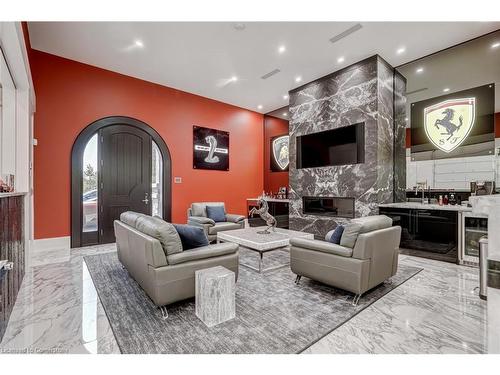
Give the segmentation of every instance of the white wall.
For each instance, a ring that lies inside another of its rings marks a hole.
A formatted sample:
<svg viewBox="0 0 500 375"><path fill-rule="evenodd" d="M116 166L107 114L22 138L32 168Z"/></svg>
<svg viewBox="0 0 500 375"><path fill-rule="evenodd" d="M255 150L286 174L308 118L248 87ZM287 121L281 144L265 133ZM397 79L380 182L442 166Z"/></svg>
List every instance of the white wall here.
<svg viewBox="0 0 500 375"><path fill-rule="evenodd" d="M427 181L431 188L440 189L470 189L470 181L479 181L492 180L496 181L496 186L500 188L500 156L487 155L474 157L447 159L424 161L412 161L408 155L406 159L407 169L407 188L412 190L418 181Z"/></svg>
<svg viewBox="0 0 500 375"><path fill-rule="evenodd" d="M0 22L0 43L16 87L14 115L15 119L15 138L8 152L2 154L2 165L7 165L9 170L2 173L13 173L15 177L15 187L17 192L26 192L25 201L25 223L26 257L28 263L33 232L33 214L32 205L33 183L31 170L32 162L32 117L35 107L35 98L25 43L20 22Z"/></svg>

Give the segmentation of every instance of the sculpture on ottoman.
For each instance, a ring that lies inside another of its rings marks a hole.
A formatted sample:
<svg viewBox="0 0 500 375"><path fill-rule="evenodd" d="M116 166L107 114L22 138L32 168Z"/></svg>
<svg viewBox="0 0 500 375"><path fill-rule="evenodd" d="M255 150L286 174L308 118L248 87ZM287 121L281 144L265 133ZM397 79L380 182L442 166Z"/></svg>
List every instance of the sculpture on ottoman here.
<svg viewBox="0 0 500 375"><path fill-rule="evenodd" d="M268 212L269 209L268 204L266 200L262 198L259 198L258 203L259 201L259 207L258 209L255 207L250 210L249 214L252 218L255 213L256 213L265 221L267 226L266 230L256 232L259 234L270 234L269 228L270 229L274 232L276 227L277 223L276 219Z"/></svg>

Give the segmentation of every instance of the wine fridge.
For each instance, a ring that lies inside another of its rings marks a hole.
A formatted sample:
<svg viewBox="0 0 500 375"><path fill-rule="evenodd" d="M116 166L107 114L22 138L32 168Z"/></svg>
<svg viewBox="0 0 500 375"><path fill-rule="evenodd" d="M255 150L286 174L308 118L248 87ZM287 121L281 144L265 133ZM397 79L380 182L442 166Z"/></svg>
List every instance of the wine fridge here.
<svg viewBox="0 0 500 375"><path fill-rule="evenodd" d="M462 228L461 235L462 239L461 244L460 259L460 263L466 265L475 266L479 266L479 241L482 237L487 235L488 220L486 216L476 215L469 212L464 212L462 215Z"/></svg>

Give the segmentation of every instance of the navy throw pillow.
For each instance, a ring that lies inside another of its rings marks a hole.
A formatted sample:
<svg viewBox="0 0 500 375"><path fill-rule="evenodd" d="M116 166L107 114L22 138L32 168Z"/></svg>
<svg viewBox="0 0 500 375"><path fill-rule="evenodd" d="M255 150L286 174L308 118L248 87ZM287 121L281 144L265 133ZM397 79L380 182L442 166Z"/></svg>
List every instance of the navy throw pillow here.
<svg viewBox="0 0 500 375"><path fill-rule="evenodd" d="M208 239L203 229L203 228L182 224L173 224L179 235L182 244L183 250L187 250L199 247L208 246L209 244Z"/></svg>
<svg viewBox="0 0 500 375"><path fill-rule="evenodd" d="M336 244L340 244L341 238L344 230L344 226L342 225L338 225L335 229L330 238L330 242Z"/></svg>
<svg viewBox="0 0 500 375"><path fill-rule="evenodd" d="M225 222L226 218L224 208L224 206L219 205L221 206L206 206L207 216L209 218L215 221L216 222Z"/></svg>

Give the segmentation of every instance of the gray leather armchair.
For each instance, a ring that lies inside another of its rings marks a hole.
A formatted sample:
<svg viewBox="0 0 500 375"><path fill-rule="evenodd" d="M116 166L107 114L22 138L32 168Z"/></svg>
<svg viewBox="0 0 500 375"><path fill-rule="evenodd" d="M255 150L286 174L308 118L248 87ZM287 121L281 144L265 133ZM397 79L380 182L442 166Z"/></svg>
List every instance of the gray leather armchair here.
<svg viewBox="0 0 500 375"><path fill-rule="evenodd" d="M195 296L195 271L220 265L234 272L237 280L238 272L238 244L225 243L210 245L189 250L183 250L180 238L174 226L158 218L132 212L125 212L120 215L120 220L115 220L114 225L118 258L122 264L157 306L161 307L165 318L166 314L165 305Z"/></svg>
<svg viewBox="0 0 500 375"><path fill-rule="evenodd" d="M245 217L240 215L226 213L224 202L198 202L196 203L192 203L191 207L187 209L187 223L190 225L201 227L203 228L210 242L212 242L216 240L218 232L244 228ZM226 222L217 222L207 217L206 206L223 206L225 214Z"/></svg>
<svg viewBox="0 0 500 375"><path fill-rule="evenodd" d="M332 286L349 291L355 294L353 303L357 304L362 294L382 283L397 272L401 227L392 225L392 220L383 214L355 219L345 226L340 245L334 244L328 241L331 231L326 235L326 241L312 240L300 238L292 238L290 242L291 270L297 275L296 282L298 284L302 275Z"/></svg>

